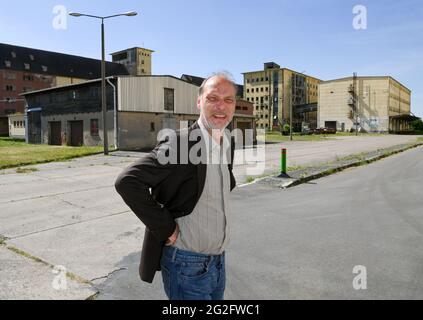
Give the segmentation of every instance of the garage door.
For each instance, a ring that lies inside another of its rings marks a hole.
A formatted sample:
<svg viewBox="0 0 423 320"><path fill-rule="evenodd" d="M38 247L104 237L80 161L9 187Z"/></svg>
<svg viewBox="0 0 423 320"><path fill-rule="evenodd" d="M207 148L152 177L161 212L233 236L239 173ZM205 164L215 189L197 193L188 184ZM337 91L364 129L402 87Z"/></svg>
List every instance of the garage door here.
<svg viewBox="0 0 423 320"><path fill-rule="evenodd" d="M52 145L61 145L61 122L59 121L55 122L49 122L50 127L50 131L49 144Z"/></svg>
<svg viewBox="0 0 423 320"><path fill-rule="evenodd" d="M83 121L70 121L70 134L71 138L70 143L71 146L82 146L83 144Z"/></svg>

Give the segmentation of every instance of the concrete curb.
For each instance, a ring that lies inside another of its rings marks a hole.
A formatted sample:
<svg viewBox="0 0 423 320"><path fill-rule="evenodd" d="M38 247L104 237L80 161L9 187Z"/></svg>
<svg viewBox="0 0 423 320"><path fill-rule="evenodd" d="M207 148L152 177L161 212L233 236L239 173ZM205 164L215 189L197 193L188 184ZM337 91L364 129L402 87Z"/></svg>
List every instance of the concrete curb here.
<svg viewBox="0 0 423 320"><path fill-rule="evenodd" d="M258 183L279 188L288 188L338 172L342 171L348 168L355 167L367 164L404 151L421 146L423 145L423 143L417 142L419 143L407 144L402 144L391 147L370 152L361 155L353 155L343 160L342 159L331 163L312 166L289 172L289 177L282 177L274 176L261 179L255 182ZM353 159L347 159L351 157Z"/></svg>

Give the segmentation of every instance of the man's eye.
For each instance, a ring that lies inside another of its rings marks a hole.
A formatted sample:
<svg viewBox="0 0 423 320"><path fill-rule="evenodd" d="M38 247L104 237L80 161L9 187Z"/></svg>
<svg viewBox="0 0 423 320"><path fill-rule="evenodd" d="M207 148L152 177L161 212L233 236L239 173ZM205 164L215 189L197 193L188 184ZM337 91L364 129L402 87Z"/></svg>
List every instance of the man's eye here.
<svg viewBox="0 0 423 320"><path fill-rule="evenodd" d="M233 103L234 100L229 98L230 99L225 99L225 102L228 103Z"/></svg>
<svg viewBox="0 0 423 320"><path fill-rule="evenodd" d="M209 97L208 100L212 102L216 102L217 100L217 98L215 97Z"/></svg>

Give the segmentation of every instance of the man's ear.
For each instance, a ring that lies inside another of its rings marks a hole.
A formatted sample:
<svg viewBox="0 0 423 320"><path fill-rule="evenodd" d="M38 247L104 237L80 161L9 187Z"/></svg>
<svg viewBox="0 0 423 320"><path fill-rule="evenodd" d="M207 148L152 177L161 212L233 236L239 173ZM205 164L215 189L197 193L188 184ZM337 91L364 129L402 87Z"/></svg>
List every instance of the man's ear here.
<svg viewBox="0 0 423 320"><path fill-rule="evenodd" d="M197 107L200 111L201 109L201 99L199 96L197 99Z"/></svg>

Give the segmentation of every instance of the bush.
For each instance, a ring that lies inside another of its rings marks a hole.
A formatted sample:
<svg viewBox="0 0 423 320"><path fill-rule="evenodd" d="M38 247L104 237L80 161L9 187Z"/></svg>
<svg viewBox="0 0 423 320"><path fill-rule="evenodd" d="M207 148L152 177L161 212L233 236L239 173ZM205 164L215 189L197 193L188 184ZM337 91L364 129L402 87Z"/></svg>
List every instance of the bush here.
<svg viewBox="0 0 423 320"><path fill-rule="evenodd" d="M283 132L285 133L289 133L290 131L290 126L288 124L284 124L283 127Z"/></svg>
<svg viewBox="0 0 423 320"><path fill-rule="evenodd" d="M420 119L416 119L418 120L415 120L410 123L411 127L412 130L415 131L423 131L423 121Z"/></svg>

